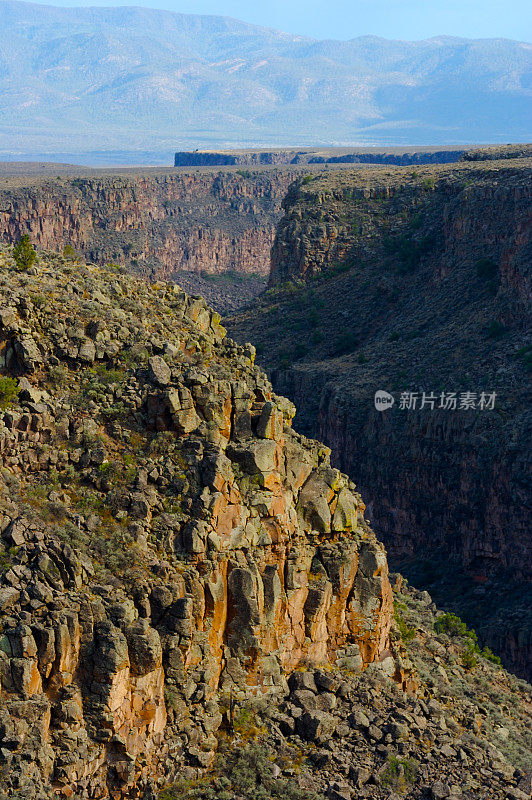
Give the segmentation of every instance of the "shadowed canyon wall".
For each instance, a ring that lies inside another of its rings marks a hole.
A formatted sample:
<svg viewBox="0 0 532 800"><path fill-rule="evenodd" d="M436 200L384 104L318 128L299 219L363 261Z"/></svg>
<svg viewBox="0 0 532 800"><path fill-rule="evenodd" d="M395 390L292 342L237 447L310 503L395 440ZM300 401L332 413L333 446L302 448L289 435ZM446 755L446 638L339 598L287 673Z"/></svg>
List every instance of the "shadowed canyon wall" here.
<svg viewBox="0 0 532 800"><path fill-rule="evenodd" d="M332 449L334 462L352 476L366 500L371 520L396 564L410 561L412 574L442 602L453 603L520 674L530 670L532 639L524 582L530 578L530 397L528 373L530 362L530 267L532 263L531 161L523 160L449 167L338 173L290 188L273 248L269 295L255 308L227 321L235 337L254 340L276 386L299 405L298 429L321 437ZM379 389L393 394L395 404L385 411L375 409L374 394ZM439 407L441 393L456 392L457 409ZM481 392L497 393L493 411L480 405ZM416 409L400 407L403 392L416 394ZM474 407L460 409L460 397L467 391L475 394ZM434 400L421 408L423 392Z"/></svg>

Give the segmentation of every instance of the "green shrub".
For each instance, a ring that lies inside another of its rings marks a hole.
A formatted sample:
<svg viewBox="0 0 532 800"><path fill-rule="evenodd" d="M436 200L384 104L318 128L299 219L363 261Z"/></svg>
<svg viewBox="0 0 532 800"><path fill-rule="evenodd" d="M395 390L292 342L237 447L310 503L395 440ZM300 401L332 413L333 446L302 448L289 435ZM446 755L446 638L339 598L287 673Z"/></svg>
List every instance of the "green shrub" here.
<svg viewBox="0 0 532 800"><path fill-rule="evenodd" d="M63 364L59 364L50 367L48 374L49 380L54 387L61 387L65 386L67 381L68 375L68 370Z"/></svg>
<svg viewBox="0 0 532 800"><path fill-rule="evenodd" d="M478 660L477 656L478 650L478 646L475 650L473 643L469 644L461 655L462 664L466 670L474 670L478 665Z"/></svg>
<svg viewBox="0 0 532 800"><path fill-rule="evenodd" d="M503 323L498 320L492 320L489 324L486 330L487 336L490 338L499 338L506 333L506 328Z"/></svg>
<svg viewBox="0 0 532 800"><path fill-rule="evenodd" d="M281 778L273 778L272 763L275 754L267 747L259 743L252 742L242 749L232 750L227 754L222 771L230 778L230 788L233 794L246 800L269 800L275 798L282 800L310 800L316 796L299 788L296 782L292 782Z"/></svg>
<svg viewBox="0 0 532 800"><path fill-rule="evenodd" d="M395 616L395 622L401 636L402 641L406 643L410 641L415 637L416 633L415 628L410 628L404 618L396 611Z"/></svg>
<svg viewBox="0 0 532 800"><path fill-rule="evenodd" d="M306 175L306 176L302 178L301 183L303 185L307 185L313 180L313 176L311 175Z"/></svg>
<svg viewBox="0 0 532 800"><path fill-rule="evenodd" d="M486 646L481 651L481 655L487 660L499 666L502 666L502 662L499 656L495 655L490 648Z"/></svg>
<svg viewBox="0 0 532 800"><path fill-rule="evenodd" d="M0 376L0 408L5 409L10 406L18 395L20 390L18 380L7 376Z"/></svg>
<svg viewBox="0 0 532 800"><path fill-rule="evenodd" d="M63 256L66 260L73 261L78 260L78 255L74 249L69 243L63 249Z"/></svg>
<svg viewBox="0 0 532 800"><path fill-rule="evenodd" d="M358 340L356 334L352 331L345 331L336 338L333 344L332 355L335 356L343 355L354 351L358 345Z"/></svg>
<svg viewBox="0 0 532 800"><path fill-rule="evenodd" d="M434 625L435 632L444 633L453 638L460 638L464 641L465 649L461 656L463 666L467 669L474 669L478 664L478 657L481 656L485 659L499 666L502 665L501 659L491 651L489 647L485 647L481 650L478 644L478 638L476 632L472 629L468 629L466 623L461 620L458 616L452 613L446 613L437 619Z"/></svg>
<svg viewBox="0 0 532 800"><path fill-rule="evenodd" d="M380 776L380 785L386 788L397 790L404 793L415 781L418 769L417 763L410 759L397 757L392 755L388 757L388 762Z"/></svg>
<svg viewBox="0 0 532 800"><path fill-rule="evenodd" d="M30 293L29 297L31 301L36 308L43 308L46 304L46 298L43 294L37 293Z"/></svg>
<svg viewBox="0 0 532 800"><path fill-rule="evenodd" d="M456 615L452 613L446 613L437 619L434 625L435 632L444 633L451 637L459 637L470 636L476 641L477 637L475 631L468 631L467 625Z"/></svg>
<svg viewBox="0 0 532 800"><path fill-rule="evenodd" d="M243 747L229 748L219 754L212 772L197 780L187 781L181 779L171 786L163 790L159 795L159 800L224 800L283 800L318 800L317 795L299 787L295 780L273 777L272 765L276 754L266 746L257 742L251 742Z"/></svg>
<svg viewBox="0 0 532 800"><path fill-rule="evenodd" d="M24 271L30 269L34 264L36 257L36 252L31 244L29 236L25 234L18 240L13 249L13 256L16 266L19 271Z"/></svg>

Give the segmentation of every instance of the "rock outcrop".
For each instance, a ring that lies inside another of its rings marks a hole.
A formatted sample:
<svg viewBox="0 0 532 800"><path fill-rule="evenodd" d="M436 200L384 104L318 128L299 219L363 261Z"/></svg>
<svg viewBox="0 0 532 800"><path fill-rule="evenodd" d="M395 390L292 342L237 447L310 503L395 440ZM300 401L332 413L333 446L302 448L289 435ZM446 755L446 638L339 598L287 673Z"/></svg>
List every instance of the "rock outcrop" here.
<svg viewBox="0 0 532 800"><path fill-rule="evenodd" d="M213 761L221 719L220 697L285 693L287 676L297 668L343 668L355 673L384 660L399 684L408 684L409 663L390 639L393 607L385 552L364 519L364 505L352 482L329 464L329 449L292 431L293 404L274 394L263 372L254 365L255 348L227 339L219 315L172 284L142 282L122 274L44 254L30 271L17 271L8 253L2 254L0 269L0 456L1 606L0 673L0 786L13 797L136 797L179 774L185 765L204 768Z"/></svg>
<svg viewBox="0 0 532 800"><path fill-rule="evenodd" d="M328 448L293 431L294 404L273 393L250 344L238 345L226 336L217 313L173 284L142 282L112 268L101 269L45 252L29 270L16 269L9 249L0 252L0 795L13 800L89 799L234 800L353 800L354 796L385 800L393 789L418 800L426 797L501 800L526 798L530 687L505 674L490 651L481 652L465 626L437 611L428 593L412 589L396 574L390 584L385 551L364 519L364 505L351 480L330 465Z"/></svg>
<svg viewBox="0 0 532 800"><path fill-rule="evenodd" d="M299 404L298 429L323 439L333 450L333 463L354 478L368 504L368 516L397 566L428 586L438 601L465 616L515 671L529 676L532 648L529 595L530 543L528 474L530 466L528 369L530 360L530 266L532 262L531 161L515 159L417 170L344 171L291 187L272 253L271 291L257 306L226 322L233 336L254 340L277 388ZM375 408L374 397L377 390L386 390L396 401L386 412ZM497 394L493 410L481 404L481 392ZM441 393L455 393L456 405L441 406ZM461 405L461 395L471 391L474 405ZM411 392L416 406L405 404Z"/></svg>

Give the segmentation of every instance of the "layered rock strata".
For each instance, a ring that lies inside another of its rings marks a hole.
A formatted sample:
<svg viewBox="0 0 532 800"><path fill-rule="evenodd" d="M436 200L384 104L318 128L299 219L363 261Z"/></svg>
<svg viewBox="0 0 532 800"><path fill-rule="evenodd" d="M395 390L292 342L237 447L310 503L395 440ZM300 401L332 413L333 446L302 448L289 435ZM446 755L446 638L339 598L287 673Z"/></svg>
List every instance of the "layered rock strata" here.
<svg viewBox="0 0 532 800"><path fill-rule="evenodd" d="M8 243L27 233L37 247L61 250L68 245L91 261L101 264L109 262L126 265L133 271L159 278L167 278L179 270L217 274L229 271L241 273L268 274L269 256L281 210L281 202L289 185L298 173L292 169L240 174L236 172L200 171L179 174L152 169L113 174L96 171L82 172L79 177L19 179L8 179L0 191L0 241Z"/></svg>

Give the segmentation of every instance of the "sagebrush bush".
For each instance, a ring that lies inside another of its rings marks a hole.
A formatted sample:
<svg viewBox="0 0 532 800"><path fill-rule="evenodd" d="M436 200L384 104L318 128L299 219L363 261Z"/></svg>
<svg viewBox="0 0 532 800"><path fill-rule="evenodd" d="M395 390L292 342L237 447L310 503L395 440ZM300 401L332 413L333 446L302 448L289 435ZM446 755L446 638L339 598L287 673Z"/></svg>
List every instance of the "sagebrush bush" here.
<svg viewBox="0 0 532 800"><path fill-rule="evenodd" d="M164 790L159 796L159 800L207 800L212 797L218 800L227 800L236 796L241 800L319 800L316 794L300 788L295 782L281 778L274 778L272 767L275 755L268 747L258 742L251 742L244 747L232 748L218 755L214 772L196 781L180 781Z"/></svg>
<svg viewBox="0 0 532 800"><path fill-rule="evenodd" d="M10 406L13 401L15 400L18 395L20 390L18 380L7 376L0 376L0 408L4 409Z"/></svg>
<svg viewBox="0 0 532 800"><path fill-rule="evenodd" d="M26 271L32 267L36 259L36 252L31 244L29 236L25 234L18 240L13 249L13 256L17 269L21 271Z"/></svg>

